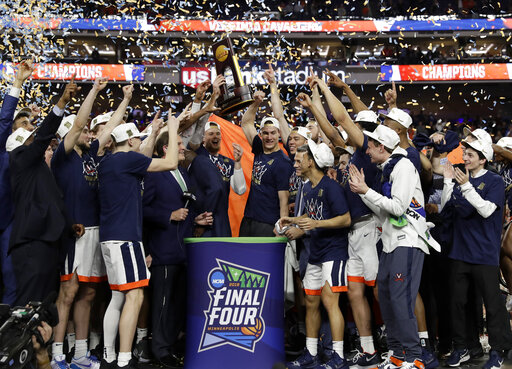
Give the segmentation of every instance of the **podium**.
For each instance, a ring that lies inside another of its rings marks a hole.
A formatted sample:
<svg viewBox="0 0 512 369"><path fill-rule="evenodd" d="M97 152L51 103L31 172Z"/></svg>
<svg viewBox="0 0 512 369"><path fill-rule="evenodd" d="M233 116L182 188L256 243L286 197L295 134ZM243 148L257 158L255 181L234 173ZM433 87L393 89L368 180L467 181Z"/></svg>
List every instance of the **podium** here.
<svg viewBox="0 0 512 369"><path fill-rule="evenodd" d="M283 237L243 237L239 238L185 238L188 264L187 279L187 333L185 369L258 369L271 368L277 362L285 362L284 345L284 253L287 239Z"/></svg>

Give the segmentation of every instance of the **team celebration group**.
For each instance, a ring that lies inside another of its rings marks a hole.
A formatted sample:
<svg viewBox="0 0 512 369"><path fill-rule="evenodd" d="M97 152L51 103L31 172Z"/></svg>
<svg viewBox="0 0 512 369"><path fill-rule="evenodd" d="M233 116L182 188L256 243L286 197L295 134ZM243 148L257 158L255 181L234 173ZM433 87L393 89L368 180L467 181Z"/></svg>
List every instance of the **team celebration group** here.
<svg viewBox="0 0 512 369"><path fill-rule="evenodd" d="M231 189L238 195L250 191L239 231L241 237L287 237L285 268L290 271L297 330L293 338L302 337L303 349L286 368L344 368L355 366L388 369L434 369L442 358L447 366L456 367L483 354L480 338L484 314L490 352L483 369L499 369L512 345L509 312L500 288L500 271L510 287L512 280L512 234L506 229L508 209L512 204L512 137L504 137L496 143L484 129L444 130L412 135L412 117L397 106L398 97L394 84L384 95L389 110L381 115L370 110L346 84L326 69L326 78L311 75L308 80L311 94L299 93L297 100L310 117L305 126L291 126L286 118L272 66L264 72L269 94L256 90L253 102L242 115L241 127L254 156L250 188L246 184L241 162L244 152L241 145L232 142L233 159L219 154L223 137L220 124L210 120L225 80L222 75L198 85L193 102L178 115L169 110L164 120L160 111L142 132L126 116L135 86L122 87L123 98L114 111L91 117L91 112L109 81L99 77L85 94L72 78L49 113L40 121L38 108L19 106L20 94L34 67L30 59L19 64L14 81L3 100L0 115L0 194L3 210L0 217L3 302L22 306L31 301L41 301L56 290L59 322L52 332L51 369L131 368L152 358L161 365L171 368L184 366L181 342L185 332L186 302L186 237L232 237L227 205ZM347 309L357 329L358 349L354 355L345 355ZM355 117L351 117L335 92L341 90L349 98ZM462 150L463 164L452 165L448 157L453 150ZM385 335L387 347L383 353L374 340L376 330ZM68 114L71 100L79 103L77 114ZM273 115L257 114L269 102ZM346 292L349 308L339 308Z"/></svg>

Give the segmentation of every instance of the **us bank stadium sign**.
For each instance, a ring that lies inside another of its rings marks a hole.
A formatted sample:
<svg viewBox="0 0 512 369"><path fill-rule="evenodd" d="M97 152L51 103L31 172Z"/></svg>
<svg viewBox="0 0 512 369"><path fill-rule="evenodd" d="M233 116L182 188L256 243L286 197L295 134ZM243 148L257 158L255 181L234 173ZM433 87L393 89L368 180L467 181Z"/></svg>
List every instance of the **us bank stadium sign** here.
<svg viewBox="0 0 512 369"><path fill-rule="evenodd" d="M287 65L281 63L273 67L275 74L276 82L280 85L305 85L308 77L311 75L311 67L316 75L321 76L327 81L327 76L323 74L324 67L302 63L295 65ZM181 68L181 84L194 88L199 84L209 79L213 81L217 75L214 67L191 67L187 66ZM264 77L264 71L269 67L266 65L239 61L243 82L247 85L266 85L267 83ZM342 81L346 82L347 75L343 67L334 65L329 67L330 71L337 75Z"/></svg>
<svg viewBox="0 0 512 369"><path fill-rule="evenodd" d="M225 261L217 259L218 266L210 271L208 278L210 304L208 310L204 311L205 319L204 327L199 347L198 352L209 350L225 345L230 345L254 353L255 346L265 334L265 323L262 317L262 311L269 282L270 274Z"/></svg>

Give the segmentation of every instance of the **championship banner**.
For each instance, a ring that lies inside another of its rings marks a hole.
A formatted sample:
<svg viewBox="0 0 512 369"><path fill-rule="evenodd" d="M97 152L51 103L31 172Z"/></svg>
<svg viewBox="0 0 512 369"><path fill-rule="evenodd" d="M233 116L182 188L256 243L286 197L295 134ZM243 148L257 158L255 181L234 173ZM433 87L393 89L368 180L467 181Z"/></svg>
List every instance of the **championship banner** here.
<svg viewBox="0 0 512 369"><path fill-rule="evenodd" d="M221 369L253 369L272 368L275 363L284 362L284 268L284 252L286 245L286 237L245 237L243 238L191 238L185 239L188 263L187 276L187 333L185 368L192 369L202 368Z"/></svg>
<svg viewBox="0 0 512 369"><path fill-rule="evenodd" d="M423 20L396 20L392 18L382 20L340 21L258 21L208 20L164 20L156 25L148 23L147 19L76 18L76 19L58 17L54 18L39 18L27 16L0 17L0 28L5 29L35 28L46 29L73 30L130 31L221 32L265 33L269 32L282 33L301 33L318 32L325 33L380 32L455 31L473 31L478 32L505 29L512 29L512 19L508 18L453 19L445 19L441 17L433 17Z"/></svg>
<svg viewBox="0 0 512 369"><path fill-rule="evenodd" d="M512 76L512 62L505 64L448 64L426 65L405 65L381 66L381 81L385 82L394 81L438 81L489 80L510 80Z"/></svg>
<svg viewBox="0 0 512 369"><path fill-rule="evenodd" d="M31 77L34 80L70 80L75 73L75 80L88 80L93 81L97 78L102 77L106 77L110 81L143 81L145 68L143 65L113 64L35 64L36 68ZM15 73L15 64L11 63L0 64L0 76L4 78L14 77Z"/></svg>
<svg viewBox="0 0 512 369"><path fill-rule="evenodd" d="M270 32L282 33L326 32L376 32L378 31L374 21L256 21L242 21L220 20L203 21L201 20L165 20L160 23L160 30L188 32L193 31L216 32L240 32L249 33L260 32L265 33Z"/></svg>

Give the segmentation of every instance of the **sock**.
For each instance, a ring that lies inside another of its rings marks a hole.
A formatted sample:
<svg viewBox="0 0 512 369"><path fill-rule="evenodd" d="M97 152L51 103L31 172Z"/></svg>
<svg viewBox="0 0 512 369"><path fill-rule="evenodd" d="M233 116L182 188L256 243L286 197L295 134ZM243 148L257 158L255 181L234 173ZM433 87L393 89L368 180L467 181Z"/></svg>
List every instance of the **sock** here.
<svg viewBox="0 0 512 369"><path fill-rule="evenodd" d="M136 333L137 333L136 337L136 344L137 344L144 338L146 338L148 333L148 329L146 328L138 328L137 326Z"/></svg>
<svg viewBox="0 0 512 369"><path fill-rule="evenodd" d="M88 344L87 339L82 339L84 340L76 340L74 358L77 359L87 355L88 348Z"/></svg>
<svg viewBox="0 0 512 369"><path fill-rule="evenodd" d="M54 342L52 345L52 355L54 359L54 360L59 361L63 360L63 357L65 357L63 353L63 342Z"/></svg>
<svg viewBox="0 0 512 369"><path fill-rule="evenodd" d="M428 331L422 331L418 333L419 335L421 347L426 349L429 350L430 346Z"/></svg>
<svg viewBox="0 0 512 369"><path fill-rule="evenodd" d="M334 351L342 358L344 358L344 354L343 345L344 345L343 341L332 341L332 346Z"/></svg>
<svg viewBox="0 0 512 369"><path fill-rule="evenodd" d="M360 341L363 352L371 354L373 354L375 351L373 340L373 336L361 336L360 339Z"/></svg>
<svg viewBox="0 0 512 369"><path fill-rule="evenodd" d="M306 347L311 355L314 356L316 356L318 352L318 338L314 338L306 337Z"/></svg>
<svg viewBox="0 0 512 369"><path fill-rule="evenodd" d="M131 352L120 352L118 356L117 364L119 367L123 367L128 365L128 364L131 359Z"/></svg>
<svg viewBox="0 0 512 369"><path fill-rule="evenodd" d="M110 363L116 359L115 352L115 343L118 332L119 322L122 309L124 304L125 298L124 292L116 291L112 291L112 297L110 302L106 310L104 317L103 324L105 353L104 358L105 356L106 361Z"/></svg>
<svg viewBox="0 0 512 369"><path fill-rule="evenodd" d="M100 333L94 332L90 332L89 339L89 350L95 349L99 344L100 343L101 335Z"/></svg>
<svg viewBox="0 0 512 369"><path fill-rule="evenodd" d="M107 363L112 363L114 360L115 362L116 356L115 347L113 346L104 346L104 358Z"/></svg>
<svg viewBox="0 0 512 369"><path fill-rule="evenodd" d="M299 322L298 324L299 332L305 335L306 335L305 322Z"/></svg>
<svg viewBox="0 0 512 369"><path fill-rule="evenodd" d="M68 352L70 352L75 345L75 340L76 336L75 333L67 333L66 336L68 344Z"/></svg>

